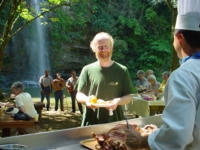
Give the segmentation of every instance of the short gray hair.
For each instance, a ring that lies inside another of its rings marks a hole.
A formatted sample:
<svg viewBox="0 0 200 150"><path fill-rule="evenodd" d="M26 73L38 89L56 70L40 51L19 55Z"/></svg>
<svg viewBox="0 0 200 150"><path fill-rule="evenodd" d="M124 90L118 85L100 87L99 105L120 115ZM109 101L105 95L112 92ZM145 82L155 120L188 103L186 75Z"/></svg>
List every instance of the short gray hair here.
<svg viewBox="0 0 200 150"><path fill-rule="evenodd" d="M154 74L154 71L150 69L149 68L146 72L146 73L153 74Z"/></svg>
<svg viewBox="0 0 200 150"><path fill-rule="evenodd" d="M170 72L169 71L165 71L161 74L163 75L167 75L169 77L170 76Z"/></svg>
<svg viewBox="0 0 200 150"><path fill-rule="evenodd" d="M108 33L104 32L99 32L101 33L96 34L92 41L90 42L90 46L93 52L95 52L97 48L96 49L97 43L97 42L100 38L104 37L102 38L106 38L110 40L111 48L112 50L114 45L114 40L112 36Z"/></svg>
<svg viewBox="0 0 200 150"><path fill-rule="evenodd" d="M141 74L144 75L145 75L145 72L142 70L138 70L137 75Z"/></svg>
<svg viewBox="0 0 200 150"><path fill-rule="evenodd" d="M11 90L13 88L22 92L23 90L24 92L24 86L22 82L18 81L14 82L11 86Z"/></svg>
<svg viewBox="0 0 200 150"><path fill-rule="evenodd" d="M148 81L151 80L155 80L156 82L156 77L153 75L149 75L148 77Z"/></svg>

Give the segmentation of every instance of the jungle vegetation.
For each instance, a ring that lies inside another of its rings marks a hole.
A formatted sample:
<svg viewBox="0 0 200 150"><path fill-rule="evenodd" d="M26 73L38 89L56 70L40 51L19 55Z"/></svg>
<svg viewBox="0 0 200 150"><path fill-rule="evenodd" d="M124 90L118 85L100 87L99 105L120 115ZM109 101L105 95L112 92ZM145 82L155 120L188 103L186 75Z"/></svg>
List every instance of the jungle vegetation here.
<svg viewBox="0 0 200 150"><path fill-rule="evenodd" d="M43 13L34 15L34 9L29 5L28 0L15 0L11 1L1 0L0 5L0 72L7 63L13 63L12 61L3 63L3 60L8 58L4 56L4 52L9 44L9 40L13 37L17 35L19 31L23 30L23 26L28 26L34 20L48 13L48 21L43 23L49 27L50 47L52 65L53 71L57 68L64 68L66 64L62 57L63 53L67 53L70 57L77 60L76 65L81 69L83 66L96 60L94 55L89 48L89 43L96 33L101 32L107 32L111 34L115 41L113 59L114 60L128 67L130 73L133 80L136 76L136 72L141 69L145 71L148 69L153 69L156 75L161 77L161 73L166 70L174 71L178 66L178 59L172 45L173 26L174 26L176 18L176 0L75 0L71 1L65 0L47 0L45 5L42 0L40 4L42 6Z"/></svg>

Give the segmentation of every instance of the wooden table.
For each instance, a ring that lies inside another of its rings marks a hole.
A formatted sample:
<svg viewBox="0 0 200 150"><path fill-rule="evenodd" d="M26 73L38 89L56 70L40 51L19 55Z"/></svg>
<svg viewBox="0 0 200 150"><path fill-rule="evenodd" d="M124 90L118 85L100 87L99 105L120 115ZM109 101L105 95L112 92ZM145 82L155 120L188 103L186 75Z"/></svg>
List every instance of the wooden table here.
<svg viewBox="0 0 200 150"><path fill-rule="evenodd" d="M33 127L35 124L36 123L34 119L28 120L30 121L20 120L14 120L14 118L12 118L10 114L5 114L4 112L0 112L1 113L0 116L0 127L2 130L2 137L7 137L11 136L11 128L24 128Z"/></svg>
<svg viewBox="0 0 200 150"><path fill-rule="evenodd" d="M142 117L151 116L157 114L161 114L164 109L165 105L165 102L162 100L143 100L142 97L137 96L133 96L131 101L127 106L126 104L126 108L129 112L134 114L135 112L136 117L140 116Z"/></svg>
<svg viewBox="0 0 200 150"><path fill-rule="evenodd" d="M34 101L34 106L36 110L39 115L39 118L37 119L41 120L42 116L42 110L44 106L45 108L45 104L44 103L40 101L36 101L35 103ZM14 107L13 104L14 106L14 101L13 103L9 103L9 106L7 107ZM13 96L12 98L13 102L15 99Z"/></svg>

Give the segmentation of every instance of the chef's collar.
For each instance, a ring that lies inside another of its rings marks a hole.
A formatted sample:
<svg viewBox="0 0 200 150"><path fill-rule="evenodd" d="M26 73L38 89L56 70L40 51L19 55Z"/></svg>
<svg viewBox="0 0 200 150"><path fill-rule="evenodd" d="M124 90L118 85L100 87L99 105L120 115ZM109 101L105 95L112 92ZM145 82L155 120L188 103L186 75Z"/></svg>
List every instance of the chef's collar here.
<svg viewBox="0 0 200 150"><path fill-rule="evenodd" d="M186 57L182 59L182 63L181 64L185 63L187 60L192 59L200 59L200 52L198 52L194 53L194 54L190 56L186 56Z"/></svg>

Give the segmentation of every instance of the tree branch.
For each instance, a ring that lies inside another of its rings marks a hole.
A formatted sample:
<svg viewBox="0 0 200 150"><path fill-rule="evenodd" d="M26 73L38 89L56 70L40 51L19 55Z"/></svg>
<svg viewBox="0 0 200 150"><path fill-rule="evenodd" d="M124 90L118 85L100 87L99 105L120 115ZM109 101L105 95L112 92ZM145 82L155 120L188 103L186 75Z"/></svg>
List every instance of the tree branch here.
<svg viewBox="0 0 200 150"><path fill-rule="evenodd" d="M171 0L165 0L165 1L169 8L173 13L177 11L177 9L173 7L170 1Z"/></svg>
<svg viewBox="0 0 200 150"><path fill-rule="evenodd" d="M15 35L26 26L26 25L35 20L41 16L42 16L47 13L52 11L62 6L69 6L72 4L70 3L64 3L66 4L61 4L49 9L48 11L45 11L40 14L34 18L28 21L25 21L27 22L20 27L12 34L9 36L12 37Z"/></svg>
<svg viewBox="0 0 200 150"><path fill-rule="evenodd" d="M1 15L1 11L2 11L4 6L6 2L6 0L2 0L0 4L0 13Z"/></svg>

